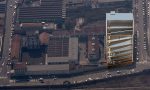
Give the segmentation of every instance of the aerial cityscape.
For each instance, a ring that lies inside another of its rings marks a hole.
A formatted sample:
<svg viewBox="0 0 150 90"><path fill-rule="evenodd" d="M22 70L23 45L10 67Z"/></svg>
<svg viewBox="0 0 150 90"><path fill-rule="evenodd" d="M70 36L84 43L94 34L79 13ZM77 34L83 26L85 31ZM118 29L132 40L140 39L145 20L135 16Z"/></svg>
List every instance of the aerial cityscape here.
<svg viewBox="0 0 150 90"><path fill-rule="evenodd" d="M150 45L150 0L0 0L0 90L71 90L136 90L150 90Z"/></svg>

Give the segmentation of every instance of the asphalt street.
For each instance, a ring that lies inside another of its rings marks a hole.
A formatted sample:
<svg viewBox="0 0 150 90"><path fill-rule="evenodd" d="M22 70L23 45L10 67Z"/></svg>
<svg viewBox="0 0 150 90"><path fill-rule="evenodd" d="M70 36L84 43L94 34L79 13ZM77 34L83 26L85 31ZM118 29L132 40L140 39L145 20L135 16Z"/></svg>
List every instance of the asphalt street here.
<svg viewBox="0 0 150 90"><path fill-rule="evenodd" d="M145 3L147 3L146 0L134 0L133 6L136 11L134 14L134 19L138 22L135 22L135 26L134 29L136 34L137 32L137 47L136 45L137 49L136 55L137 57L135 58L139 61L136 62L141 63L147 63L148 58L149 58L147 50L148 50L147 47L147 43L146 41L148 37L147 34L147 29L146 25L147 25L145 17L146 13L145 8Z"/></svg>
<svg viewBox="0 0 150 90"><path fill-rule="evenodd" d="M15 10L12 6L11 8L10 5L14 6L16 4L15 1L16 0L7 0L7 9L6 7L7 11L6 14L5 31L4 37L3 40L4 38L3 43L2 54L2 58L0 62L0 66L1 64L0 69L1 67L0 77L6 77L7 75L7 67L9 66L6 65L7 61L9 58L9 52L11 51L9 51L11 39L11 33L12 21L14 17L13 16L13 12L14 14Z"/></svg>
<svg viewBox="0 0 150 90"><path fill-rule="evenodd" d="M148 49L148 54L149 58L148 56L148 61L150 61L150 23L149 25L150 21L150 0L146 0L146 1L145 5L146 3L145 7L146 5L146 9L147 15L146 13L147 17L146 15L147 21L147 35Z"/></svg>

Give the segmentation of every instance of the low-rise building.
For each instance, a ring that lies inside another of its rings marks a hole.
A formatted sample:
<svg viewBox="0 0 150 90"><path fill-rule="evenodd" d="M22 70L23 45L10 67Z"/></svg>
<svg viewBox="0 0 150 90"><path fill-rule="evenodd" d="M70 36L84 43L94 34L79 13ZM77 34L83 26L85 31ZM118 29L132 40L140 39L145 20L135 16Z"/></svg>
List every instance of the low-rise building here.
<svg viewBox="0 0 150 90"><path fill-rule="evenodd" d="M43 22L39 23L22 23L20 24L20 28L23 30L56 30L57 29L57 25L54 23L48 23Z"/></svg>
<svg viewBox="0 0 150 90"><path fill-rule="evenodd" d="M39 39L37 35L34 35L30 36L26 36L22 38L22 47L32 50L30 49L36 49L40 48L40 43Z"/></svg>
<svg viewBox="0 0 150 90"><path fill-rule="evenodd" d="M66 64L70 62L78 63L78 38L74 37L69 37L71 38L65 37L50 37L49 43L48 45L45 63L51 65L56 64L60 65L58 64Z"/></svg>
<svg viewBox="0 0 150 90"><path fill-rule="evenodd" d="M41 53L44 51L39 51L42 49L39 49L35 50L35 49L31 51L32 50L26 50L26 52L23 52L22 57L22 62L25 62L27 66L27 74L30 75L35 74L33 75L38 75L43 73L43 74L60 73L67 73L71 70L74 69L75 65L78 64L78 38L74 37L59 37L49 36L48 41L48 43L44 46L47 46L46 51L47 49L46 55L43 55L46 53ZM44 56L46 57L43 57Z"/></svg>
<svg viewBox="0 0 150 90"><path fill-rule="evenodd" d="M21 36L19 35L14 35L12 38L12 39L11 43L12 41L11 45L11 49L10 47L11 53L11 55L10 56L12 60L17 60L18 61L20 57L21 43Z"/></svg>
<svg viewBox="0 0 150 90"><path fill-rule="evenodd" d="M24 63L18 62L14 64L14 72L15 74L20 75L21 73L21 75L26 73L27 69L26 64Z"/></svg>

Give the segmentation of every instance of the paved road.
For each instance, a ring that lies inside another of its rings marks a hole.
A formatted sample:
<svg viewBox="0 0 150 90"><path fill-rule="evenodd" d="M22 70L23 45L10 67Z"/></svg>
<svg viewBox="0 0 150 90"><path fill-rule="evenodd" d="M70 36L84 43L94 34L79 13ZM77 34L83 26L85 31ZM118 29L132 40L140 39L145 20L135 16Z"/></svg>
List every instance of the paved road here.
<svg viewBox="0 0 150 90"><path fill-rule="evenodd" d="M147 25L145 16L146 14L145 4L147 3L146 0L134 0L133 6L135 10L133 11L135 11L134 15L136 23L135 21L135 31L137 34L137 58L139 58L139 62L144 62L146 63L149 57L147 51L147 42L146 42L148 37L147 36L147 28L146 24ZM145 47L144 45L145 43Z"/></svg>
<svg viewBox="0 0 150 90"><path fill-rule="evenodd" d="M12 7L9 6L12 5L13 5L14 7L15 3L14 1L16 0L7 0L7 7L6 18L5 31L3 44L2 59L0 62L0 65L2 66L0 66L2 69L0 73L0 77L6 77L7 75L7 64L6 66L7 61L9 58L9 52L11 37L11 28L13 16L13 12L16 10Z"/></svg>
<svg viewBox="0 0 150 90"><path fill-rule="evenodd" d="M84 75L76 76L71 78L67 77L69 78L65 78L49 79L44 79L44 83L40 83L38 79L33 79L29 82L15 83L13 82L8 85L12 85L13 87L13 85L17 86L20 85L24 86L24 85L26 86L27 85L31 86L29 85L46 85L44 84L49 85L58 85L63 84L64 81L68 81L73 84L86 82L89 81L94 80L98 80L108 78L115 76L129 75L130 74L141 72L145 69L149 69L150 68L149 63L145 64L146 63L138 63L136 68L132 69L133 68L123 69L122 70L118 69L106 70L95 73L92 73ZM117 72L120 71L119 73Z"/></svg>
<svg viewBox="0 0 150 90"><path fill-rule="evenodd" d="M150 61L150 23L149 25L150 21L150 0L146 0L145 6L146 10L146 14L147 24L147 40L148 44L147 42L148 46L147 45L148 48L148 61Z"/></svg>

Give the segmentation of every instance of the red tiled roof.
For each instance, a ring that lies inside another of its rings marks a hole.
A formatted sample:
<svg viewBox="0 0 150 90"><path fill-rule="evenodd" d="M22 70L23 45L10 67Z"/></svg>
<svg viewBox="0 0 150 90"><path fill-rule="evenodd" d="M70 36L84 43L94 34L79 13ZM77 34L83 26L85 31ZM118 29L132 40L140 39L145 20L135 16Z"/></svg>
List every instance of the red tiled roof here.
<svg viewBox="0 0 150 90"><path fill-rule="evenodd" d="M19 58L20 48L21 37L19 35L15 35L12 39L11 50L11 58L14 59L12 58L17 59Z"/></svg>
<svg viewBox="0 0 150 90"><path fill-rule="evenodd" d="M22 69L26 68L26 63L16 63L14 67L14 69Z"/></svg>
<svg viewBox="0 0 150 90"><path fill-rule="evenodd" d="M26 28L37 27L42 28L43 27L42 23L21 23L20 26L24 28Z"/></svg>
<svg viewBox="0 0 150 90"><path fill-rule="evenodd" d="M39 35L40 43L43 44L48 44L49 40L49 34L45 32L44 32Z"/></svg>

